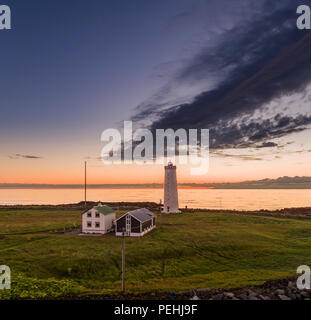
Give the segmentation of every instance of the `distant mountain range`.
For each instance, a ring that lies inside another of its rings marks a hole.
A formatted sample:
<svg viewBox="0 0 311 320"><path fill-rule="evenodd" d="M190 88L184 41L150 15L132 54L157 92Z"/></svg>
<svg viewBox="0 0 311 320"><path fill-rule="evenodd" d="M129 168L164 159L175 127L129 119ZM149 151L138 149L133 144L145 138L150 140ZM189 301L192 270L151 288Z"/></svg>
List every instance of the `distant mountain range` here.
<svg viewBox="0 0 311 320"><path fill-rule="evenodd" d="M194 187L207 187L217 189L311 189L311 177L289 177L285 176L277 179L267 179L251 181L247 181L235 183L217 183L195 184L187 184L187 186Z"/></svg>
<svg viewBox="0 0 311 320"><path fill-rule="evenodd" d="M189 183L179 184L179 187L184 188L202 188L225 189L311 189L311 177L289 177L285 176L277 179L267 179L252 181L247 181L235 183L204 183L200 184L194 183ZM53 188L57 189L64 188L83 188L85 185L69 185L71 184L63 185L41 184L12 184L0 183L0 188ZM151 184L92 184L86 186L89 188L161 188L164 186L161 184L153 183Z"/></svg>

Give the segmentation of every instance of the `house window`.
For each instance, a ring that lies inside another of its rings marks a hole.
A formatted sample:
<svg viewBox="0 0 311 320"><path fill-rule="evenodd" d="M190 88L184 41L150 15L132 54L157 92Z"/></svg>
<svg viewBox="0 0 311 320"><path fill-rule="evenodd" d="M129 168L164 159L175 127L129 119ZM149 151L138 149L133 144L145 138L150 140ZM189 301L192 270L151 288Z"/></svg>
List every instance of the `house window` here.
<svg viewBox="0 0 311 320"><path fill-rule="evenodd" d="M99 212L98 214L97 212L95 215L96 218L99 218L100 216Z"/></svg>
<svg viewBox="0 0 311 320"><path fill-rule="evenodd" d="M91 228L92 226L92 222L88 221L87 223L87 227Z"/></svg>
<svg viewBox="0 0 311 320"><path fill-rule="evenodd" d="M95 225L96 228L100 228L100 223L98 222L96 222Z"/></svg>
<svg viewBox="0 0 311 320"><path fill-rule="evenodd" d="M92 217L92 215L90 211L88 214L87 212L87 217Z"/></svg>

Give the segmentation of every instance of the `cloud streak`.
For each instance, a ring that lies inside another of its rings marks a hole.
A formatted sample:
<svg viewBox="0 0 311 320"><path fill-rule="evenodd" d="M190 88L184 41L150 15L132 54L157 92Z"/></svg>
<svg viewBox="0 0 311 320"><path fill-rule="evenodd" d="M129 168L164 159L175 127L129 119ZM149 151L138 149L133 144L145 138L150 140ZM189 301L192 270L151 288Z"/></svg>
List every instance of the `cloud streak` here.
<svg viewBox="0 0 311 320"><path fill-rule="evenodd" d="M10 155L9 158L12 159L43 159L43 157L33 155L17 154L13 154L15 155Z"/></svg>

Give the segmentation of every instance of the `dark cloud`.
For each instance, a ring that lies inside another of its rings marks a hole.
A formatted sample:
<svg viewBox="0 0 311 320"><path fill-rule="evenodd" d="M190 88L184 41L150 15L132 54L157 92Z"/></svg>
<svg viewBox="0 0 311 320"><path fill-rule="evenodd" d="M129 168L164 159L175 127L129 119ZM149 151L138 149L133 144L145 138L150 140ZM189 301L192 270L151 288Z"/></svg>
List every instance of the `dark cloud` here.
<svg viewBox="0 0 311 320"><path fill-rule="evenodd" d="M270 0L265 2L259 14L251 21L244 22L228 31L221 38L213 48L209 47L199 53L178 75L175 80L177 82L201 79L210 75L220 74L212 89L200 92L191 102L172 106L163 110L163 105L157 105L156 101L140 107L139 112L132 118L137 121L152 119L151 130L171 128L175 129L206 128L210 129L211 148L218 149L237 147L242 148L254 147L258 148L277 146L269 140L304 130L311 122L311 117L307 114L301 114L291 115L280 112L271 119L265 119L263 106L272 100L304 90L311 80L311 33L298 30L296 26L297 15L296 10L301 1L292 1L275 1L273 5Z"/></svg>
<svg viewBox="0 0 311 320"><path fill-rule="evenodd" d="M9 158L12 159L24 159L22 158L27 159L43 159L43 157L32 155L16 154L12 155L10 155Z"/></svg>
<svg viewBox="0 0 311 320"><path fill-rule="evenodd" d="M225 158L238 159L244 161L258 161L267 160L262 157L254 156L254 155L236 154L232 154L221 152L213 152L213 155L221 158Z"/></svg>
<svg viewBox="0 0 311 320"><path fill-rule="evenodd" d="M267 148L278 147L278 144L273 142L265 142L260 145L256 147L258 148Z"/></svg>
<svg viewBox="0 0 311 320"><path fill-rule="evenodd" d="M235 124L230 123L226 124L226 123L221 126L215 127L210 130L211 141L210 143L211 149L238 148L247 148L252 147L257 148L270 147L274 147L278 146L275 142L267 141L272 138L279 138L294 132L300 132L306 129L307 125L311 124L311 116L295 116L297 117L284 116L277 114L274 118L262 120L258 119L247 124L243 123Z"/></svg>

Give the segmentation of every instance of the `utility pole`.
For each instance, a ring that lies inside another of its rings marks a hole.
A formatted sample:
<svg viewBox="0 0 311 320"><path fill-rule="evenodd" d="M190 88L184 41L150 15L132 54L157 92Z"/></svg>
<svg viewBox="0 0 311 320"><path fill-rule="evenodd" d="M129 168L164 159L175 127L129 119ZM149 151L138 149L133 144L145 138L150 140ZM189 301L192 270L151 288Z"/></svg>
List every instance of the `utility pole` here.
<svg viewBox="0 0 311 320"><path fill-rule="evenodd" d="M160 210L159 215L160 219L159 220L159 229L161 229L162 219L162 199L160 199L159 212Z"/></svg>
<svg viewBox="0 0 311 320"><path fill-rule="evenodd" d="M85 207L86 205L86 194L87 184L86 186L87 182L87 177L86 179L87 171L87 163L85 160L85 185L84 189L85 193L84 191L85 195Z"/></svg>
<svg viewBox="0 0 311 320"><path fill-rule="evenodd" d="M122 240L122 291L124 294L125 290L125 234L124 229L123 227Z"/></svg>

